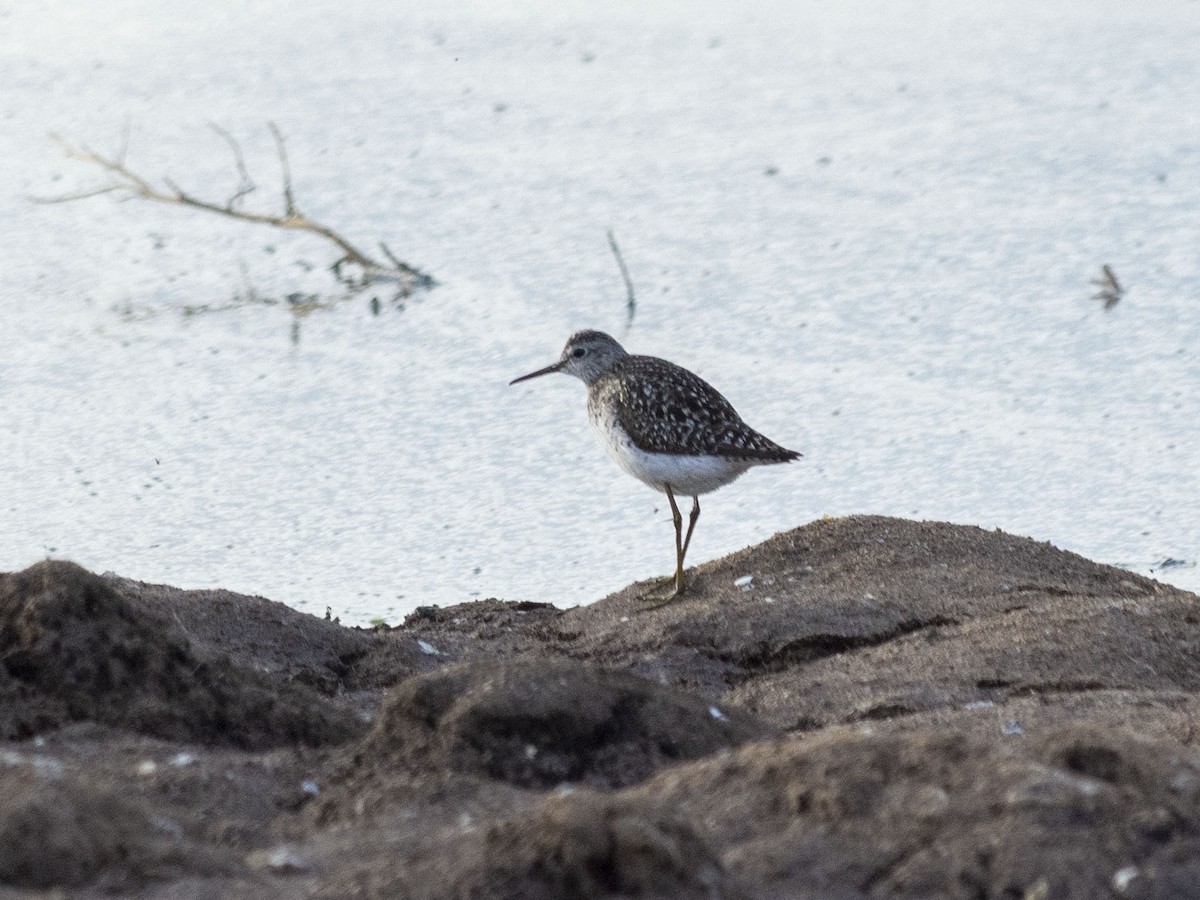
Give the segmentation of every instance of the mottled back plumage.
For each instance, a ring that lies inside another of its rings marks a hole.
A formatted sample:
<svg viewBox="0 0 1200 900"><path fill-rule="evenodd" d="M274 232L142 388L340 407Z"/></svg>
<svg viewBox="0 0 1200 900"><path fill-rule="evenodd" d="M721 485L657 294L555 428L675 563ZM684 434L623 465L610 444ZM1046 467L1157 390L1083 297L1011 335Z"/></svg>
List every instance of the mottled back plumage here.
<svg viewBox="0 0 1200 900"><path fill-rule="evenodd" d="M625 354L589 386L589 404L614 404L619 422L639 449L648 452L699 456L706 455L750 462L785 462L797 459L800 454L782 447L747 425L726 398L700 377L682 367L655 357Z"/></svg>

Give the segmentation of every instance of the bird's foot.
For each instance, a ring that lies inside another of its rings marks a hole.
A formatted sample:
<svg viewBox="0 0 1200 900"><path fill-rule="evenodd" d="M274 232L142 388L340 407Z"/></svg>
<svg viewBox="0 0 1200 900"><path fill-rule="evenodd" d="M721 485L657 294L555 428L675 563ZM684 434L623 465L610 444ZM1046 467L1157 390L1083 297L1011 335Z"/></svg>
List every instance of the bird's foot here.
<svg viewBox="0 0 1200 900"><path fill-rule="evenodd" d="M685 584L681 576L669 576L653 580L654 588L641 595L639 599L648 604L644 609L656 609L672 602L685 593Z"/></svg>

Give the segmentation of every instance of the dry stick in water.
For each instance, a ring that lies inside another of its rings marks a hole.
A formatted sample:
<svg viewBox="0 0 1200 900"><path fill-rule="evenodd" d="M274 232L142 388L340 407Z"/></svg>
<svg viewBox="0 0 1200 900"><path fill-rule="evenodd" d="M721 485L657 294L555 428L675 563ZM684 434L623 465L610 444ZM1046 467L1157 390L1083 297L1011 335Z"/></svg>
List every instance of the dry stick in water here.
<svg viewBox="0 0 1200 900"><path fill-rule="evenodd" d="M62 147L67 157L100 167L114 179L112 183L93 190L50 198L35 197L30 199L39 203L59 203L85 199L107 193L120 192L148 200L208 211L237 220L314 233L335 244L344 254L331 267L337 279L347 283L352 281L342 275L342 267L347 264L358 266L362 271L361 285L377 281L393 281L403 283L407 289L433 286L432 278L396 258L382 241L380 247L390 264L381 263L360 250L331 228L315 221L300 212L295 203L289 163L282 134L272 121L268 126L274 138L282 174L282 187L285 210L282 215L249 212L236 208L241 200L257 188L250 177L239 145L230 133L213 123L210 127L231 147L240 182L234 194L223 204L195 197L182 189L170 177L163 177L166 191L156 187L125 164L128 131L117 155L108 158L84 144L73 145L59 135L51 133L50 137Z"/></svg>
<svg viewBox="0 0 1200 900"><path fill-rule="evenodd" d="M1101 287L1100 291L1094 295L1094 299L1104 300L1104 310L1109 310L1119 302L1125 291L1124 287L1120 284L1112 269L1107 263L1102 266L1101 278L1092 280L1092 284Z"/></svg>
<svg viewBox="0 0 1200 900"><path fill-rule="evenodd" d="M616 241L613 231L610 229L606 232L609 245L617 262L627 290L627 313L626 330L631 326L636 313L636 298L633 283Z"/></svg>

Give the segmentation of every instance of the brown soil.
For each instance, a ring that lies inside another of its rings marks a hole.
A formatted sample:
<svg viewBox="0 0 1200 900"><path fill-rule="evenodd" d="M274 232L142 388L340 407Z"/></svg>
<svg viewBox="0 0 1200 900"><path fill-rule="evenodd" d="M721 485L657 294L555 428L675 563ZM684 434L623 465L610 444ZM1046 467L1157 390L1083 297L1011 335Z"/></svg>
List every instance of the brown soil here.
<svg viewBox="0 0 1200 900"><path fill-rule="evenodd" d="M581 609L491 600L444 609L422 608L397 628L366 631L341 627L260 598L142 584L51 561L0 578L0 896L535 898L639 897L814 898L1200 898L1200 604L1195 596L1024 538L962 526L859 517L813 523L692 571L693 594L660 609L646 609L635 586Z"/></svg>

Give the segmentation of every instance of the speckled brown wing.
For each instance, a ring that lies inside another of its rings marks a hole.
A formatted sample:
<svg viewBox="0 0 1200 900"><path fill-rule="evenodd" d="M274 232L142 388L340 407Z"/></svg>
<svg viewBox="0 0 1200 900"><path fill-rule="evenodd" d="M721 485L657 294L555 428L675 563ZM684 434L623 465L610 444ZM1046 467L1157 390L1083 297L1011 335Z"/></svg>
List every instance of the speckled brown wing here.
<svg viewBox="0 0 1200 900"><path fill-rule="evenodd" d="M627 356L604 377L605 384L595 386L602 391L615 393L619 422L639 449L649 452L689 455L709 455L750 462L787 462L801 455L782 447L746 425L733 407L715 388L693 373L668 361L646 356Z"/></svg>

